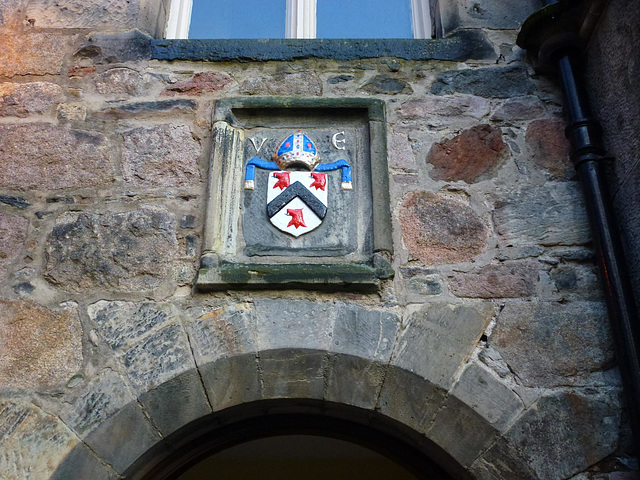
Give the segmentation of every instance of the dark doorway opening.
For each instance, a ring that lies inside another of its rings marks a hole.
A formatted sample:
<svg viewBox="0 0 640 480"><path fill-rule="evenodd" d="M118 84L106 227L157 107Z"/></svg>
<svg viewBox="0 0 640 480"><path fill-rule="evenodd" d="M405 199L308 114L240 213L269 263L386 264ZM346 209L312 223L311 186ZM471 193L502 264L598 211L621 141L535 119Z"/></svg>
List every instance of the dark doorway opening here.
<svg viewBox="0 0 640 480"><path fill-rule="evenodd" d="M254 402L227 409L199 419L178 430L155 446L134 463L125 473L125 478L140 480L176 480L258 478L264 479L319 478L313 475L325 469L328 473L321 478L376 478L447 480L470 478L463 468L446 453L423 435L394 420L373 411L345 405L320 401L284 399ZM379 472L395 472L383 477L372 477L366 474L367 470L376 471L376 465ZM257 477L250 473L251 464L262 471L264 475ZM267 476L270 467L279 468L280 475ZM296 473L298 466L309 474L301 477ZM348 473L358 465L362 466L359 474ZM288 448L290 453L278 451ZM226 469L221 476L219 468Z"/></svg>

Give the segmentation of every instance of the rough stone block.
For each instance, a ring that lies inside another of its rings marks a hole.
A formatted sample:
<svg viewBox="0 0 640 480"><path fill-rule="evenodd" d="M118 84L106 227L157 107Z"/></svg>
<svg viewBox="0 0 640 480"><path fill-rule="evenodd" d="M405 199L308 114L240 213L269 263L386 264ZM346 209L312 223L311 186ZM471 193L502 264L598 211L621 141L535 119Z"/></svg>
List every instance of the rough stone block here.
<svg viewBox="0 0 640 480"><path fill-rule="evenodd" d="M0 52L0 76L11 77L18 75L56 75L61 72L63 60L68 48L77 40L77 35L64 35L52 33L4 34L0 34L0 44L2 48Z"/></svg>
<svg viewBox="0 0 640 480"><path fill-rule="evenodd" d="M400 133L394 133L391 138L389 153L389 165L390 167L412 172L417 171L416 159L406 134Z"/></svg>
<svg viewBox="0 0 640 480"><path fill-rule="evenodd" d="M124 291L143 291L157 288L168 278L177 243L175 235L176 225L175 219L166 210L146 207L131 212L98 214L90 213L66 213L59 217L49 238L46 249L48 261L45 276L48 281L68 291L80 291L90 288L108 288Z"/></svg>
<svg viewBox="0 0 640 480"><path fill-rule="evenodd" d="M390 95L399 94L411 94L413 91L410 85L405 81L398 78L387 75L376 75L367 81L360 89L372 94L392 94Z"/></svg>
<svg viewBox="0 0 640 480"><path fill-rule="evenodd" d="M447 392L439 388L429 381L409 371L392 366L388 369L380 395L377 408L381 414L392 418L421 433L426 431L430 425L434 415L443 402Z"/></svg>
<svg viewBox="0 0 640 480"><path fill-rule="evenodd" d="M597 275L597 270L595 266L587 265L571 265L561 264L551 270L550 277L558 291L564 299L579 300L587 298L591 300L604 300L604 293L602 285Z"/></svg>
<svg viewBox="0 0 640 480"><path fill-rule="evenodd" d="M23 252L29 223L27 219L21 216L6 214L0 211L0 278L5 277L8 272L8 268L14 260L20 257Z"/></svg>
<svg viewBox="0 0 640 480"><path fill-rule="evenodd" d="M499 380L486 369L476 363L472 363L465 370L452 390L451 395L470 407L490 425L498 431L504 431L522 411L524 406L517 394ZM473 429L464 429L468 431Z"/></svg>
<svg viewBox="0 0 640 480"><path fill-rule="evenodd" d="M460 463L463 467L468 467L484 450L492 444L498 434L497 430L486 421L481 415L454 396L450 395L436 414L432 425L426 433L427 438L433 441Z"/></svg>
<svg viewBox="0 0 640 480"><path fill-rule="evenodd" d="M143 85L143 77L135 70L128 68L117 67L108 70L95 77L94 82L96 92L107 96L124 97L136 95L142 93Z"/></svg>
<svg viewBox="0 0 640 480"><path fill-rule="evenodd" d="M527 73L526 68L519 66L511 66L509 67L495 67L459 70L453 70L442 72L432 85L431 93L438 95L447 95L458 93L474 95L489 98L505 98L528 95L533 92L533 85Z"/></svg>
<svg viewBox="0 0 640 480"><path fill-rule="evenodd" d="M318 96L322 95L322 82L316 74L304 72L296 72L294 73L282 73L263 78L256 76L247 79L240 85L240 93L244 95L253 95L310 96Z"/></svg>
<svg viewBox="0 0 640 480"><path fill-rule="evenodd" d="M0 187L19 190L42 189L84 188L108 184L114 180L114 172L110 157L111 146L103 135L98 133L71 129L67 127L48 124L25 124L21 125L0 125Z"/></svg>
<svg viewBox="0 0 640 480"><path fill-rule="evenodd" d="M564 385L577 385L588 384L588 376L593 372L609 369L613 363L613 354L612 341L605 306L597 302L573 302L564 304L531 302L509 302L499 314L496 326L489 338L489 345L496 349L526 387L552 387Z"/></svg>
<svg viewBox="0 0 640 480"><path fill-rule="evenodd" d="M55 466L59 464L78 442L77 438L65 425L52 415L47 414L32 404L6 399L0 401L0 476L9 480L50 478Z"/></svg>
<svg viewBox="0 0 640 480"><path fill-rule="evenodd" d="M324 400L346 404L373 410L376 405L380 391L384 382L387 369L386 364L350 355L329 354L326 376L326 384Z"/></svg>
<svg viewBox="0 0 640 480"><path fill-rule="evenodd" d="M250 306L246 304L237 304L226 308L220 307L200 314L197 319L186 323L185 327L188 333L191 342L196 363L201 366L210 362L214 362L222 358L229 358L256 350L252 316Z"/></svg>
<svg viewBox="0 0 640 480"><path fill-rule="evenodd" d="M578 185L572 182L548 182L541 186L525 186L504 192L500 196L493 214L494 221L501 246L537 244L549 246L554 245L584 245L590 241L589 227L586 212Z"/></svg>
<svg viewBox="0 0 640 480"><path fill-rule="evenodd" d="M399 114L401 118L412 119L423 119L426 121L434 116L449 118L451 122L459 121L459 117L465 117L475 119L481 119L489 113L491 105L490 101L482 97L465 95L447 96L437 96L427 95L420 98L410 100L403 104Z"/></svg>
<svg viewBox="0 0 640 480"><path fill-rule="evenodd" d="M407 326L397 342L392 364L417 374L445 389L450 388L453 383L454 377L460 366L467 361L493 315L493 308L489 304L467 305L452 305L441 303L425 305L409 317Z"/></svg>
<svg viewBox="0 0 640 480"><path fill-rule="evenodd" d="M49 113L55 103L61 99L62 92L62 88L58 85L46 82L34 82L25 84L11 83L0 83L0 116L14 116L23 118L35 114L44 114Z"/></svg>
<svg viewBox="0 0 640 480"><path fill-rule="evenodd" d="M55 2L49 2L45 0L35 0L29 2L26 11L26 16L34 21L34 26L42 28L89 28L102 27L117 28L123 30L130 30L136 26L139 3L135 1L125 0L59 0Z"/></svg>
<svg viewBox="0 0 640 480"><path fill-rule="evenodd" d="M262 399L261 382L256 354L252 353L218 360L199 367L200 373L210 402L214 412L233 406Z"/></svg>
<svg viewBox="0 0 640 480"><path fill-rule="evenodd" d="M399 217L405 245L413 257L425 264L437 264L454 263L471 261L485 249L488 235L487 228L475 212L466 204L458 200L443 195L424 192L413 192L404 199L399 213Z"/></svg>
<svg viewBox="0 0 640 480"><path fill-rule="evenodd" d="M386 363L390 358L399 326L400 320L395 314L377 310L367 310L358 306L341 304L338 309L333 329L331 351L341 353L358 356L368 360L372 360Z"/></svg>
<svg viewBox="0 0 640 480"><path fill-rule="evenodd" d="M89 59L95 64L105 64L122 63L150 58L152 49L151 44L152 38L139 30L131 30L127 32L111 33L96 33L91 36L74 55L79 59Z"/></svg>
<svg viewBox="0 0 640 480"><path fill-rule="evenodd" d="M123 408L115 415L103 423L85 438L85 443L119 473L123 473L131 464L160 440L160 434L150 423L137 402L132 402Z"/></svg>
<svg viewBox="0 0 640 480"><path fill-rule="evenodd" d="M101 301L94 304L89 305L87 309L90 319L97 324L97 328L101 335L114 351L123 349L127 346L133 344L152 330L167 325L178 316L178 312L171 304L146 302L138 303L117 301L113 302Z"/></svg>
<svg viewBox="0 0 640 480"><path fill-rule="evenodd" d="M122 158L123 176L126 181L135 185L146 186L180 186L197 184L201 177L197 162L201 152L199 141L195 140L188 126L184 125L170 125L166 124L150 127L140 127L123 133L124 144Z"/></svg>
<svg viewBox="0 0 640 480"><path fill-rule="evenodd" d="M17 208L24 209L32 205L24 197L18 196L0 194L0 203L12 206Z"/></svg>
<svg viewBox="0 0 640 480"><path fill-rule="evenodd" d="M569 478L611 454L616 450L620 424L620 408L618 392L613 392L590 395L568 392L559 392L542 398L520 418L504 437L515 450L520 452L525 464L541 479Z"/></svg>
<svg viewBox="0 0 640 480"><path fill-rule="evenodd" d="M422 276L416 276L407 280L406 284L406 288L410 294L422 296L440 295L442 292L442 281L440 275L436 273L437 274L430 274Z"/></svg>
<svg viewBox="0 0 640 480"><path fill-rule="evenodd" d="M335 307L333 303L319 303L303 300L271 299L257 299L255 305L257 347L261 351L283 348L290 348L324 350L329 350L331 346L331 338L335 320Z"/></svg>
<svg viewBox="0 0 640 480"><path fill-rule="evenodd" d="M18 22L19 13L21 10L22 4L22 0L0 0L0 27L11 27L15 26Z"/></svg>
<svg viewBox="0 0 640 480"><path fill-rule="evenodd" d="M211 413L211 408L208 402L199 373L195 370L191 370L168 381L139 397L140 401L151 418L154 425L159 429L163 436L167 436L188 423Z"/></svg>
<svg viewBox="0 0 640 480"><path fill-rule="evenodd" d="M498 480L507 479L530 480L540 480L518 456L513 447L507 444L503 437L501 438L473 464L470 470L479 480Z"/></svg>
<svg viewBox="0 0 640 480"><path fill-rule="evenodd" d="M196 74L190 80L176 83L166 88L161 95L164 96L187 95L198 96L208 93L218 92L224 90L226 86L230 84L233 79L228 75L223 73L207 72L201 72Z"/></svg>
<svg viewBox="0 0 640 480"><path fill-rule="evenodd" d="M94 480L116 480L119 476L115 471L105 464L88 448L83 443L75 447L63 460L50 478L50 480L68 480L77 477L80 472L87 478Z"/></svg>
<svg viewBox="0 0 640 480"><path fill-rule="evenodd" d="M288 349L261 351L259 361L262 376L263 394L265 399L282 398L324 399L324 376L327 360L327 354L323 351Z"/></svg>
<svg viewBox="0 0 640 480"><path fill-rule="evenodd" d="M180 324L172 323L140 339L138 343L125 351L118 352L132 386L138 395L160 385L174 377L187 371L195 369L195 365L187 337Z"/></svg>
<svg viewBox="0 0 640 480"><path fill-rule="evenodd" d="M519 97L509 98L499 105L493 114L491 120L499 122L504 121L523 121L537 119L544 115L545 111L544 103L537 97L532 95Z"/></svg>
<svg viewBox="0 0 640 480"><path fill-rule="evenodd" d="M135 400L130 390L118 373L110 369L106 369L82 386L82 390L78 392L72 391L64 401L59 417L82 438L86 437L93 430L98 427L124 407Z"/></svg>
<svg viewBox="0 0 640 480"><path fill-rule="evenodd" d="M502 132L499 128L495 128L485 124L470 128L452 138L433 145L428 156L428 162L434 166L430 173L431 177L437 180L454 181L462 180L468 183L474 183L491 177L504 161L508 154L508 149L502 138Z"/></svg>
<svg viewBox="0 0 640 480"><path fill-rule="evenodd" d="M526 152L536 166L546 170L555 177L564 178L570 176L574 171L569 159L570 147L569 142L564 133L565 124L562 120L550 119L540 119L530 123L525 134L526 148Z"/></svg>
<svg viewBox="0 0 640 480"><path fill-rule="evenodd" d="M82 330L76 310L65 309L55 312L30 301L0 299L0 330L2 334L2 355L0 355L0 388L20 388L39 389L65 382L82 367Z"/></svg>
<svg viewBox="0 0 640 480"><path fill-rule="evenodd" d="M449 287L453 294L459 297L482 298L508 298L527 297L535 295L539 272L538 262L533 261L524 261L520 262L507 262L481 267L468 272L454 272L449 278Z"/></svg>
<svg viewBox="0 0 640 480"><path fill-rule="evenodd" d="M80 103L63 103L59 104L56 110L58 119L62 120L81 121L85 121L87 113L87 108L86 104Z"/></svg>
<svg viewBox="0 0 640 480"><path fill-rule="evenodd" d="M540 0L527 0L519 2L515 4L509 0L483 0L481 3L476 0L460 0L458 9L460 25L469 28L477 27L481 28L498 29L518 29L527 18L541 7Z"/></svg>

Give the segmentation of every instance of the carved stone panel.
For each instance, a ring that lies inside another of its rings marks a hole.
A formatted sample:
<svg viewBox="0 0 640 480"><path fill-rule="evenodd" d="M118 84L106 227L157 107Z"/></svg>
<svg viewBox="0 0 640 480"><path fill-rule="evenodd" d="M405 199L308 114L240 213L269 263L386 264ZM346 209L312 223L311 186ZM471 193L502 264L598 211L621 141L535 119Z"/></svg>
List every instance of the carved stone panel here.
<svg viewBox="0 0 640 480"><path fill-rule="evenodd" d="M369 99L347 99L295 100L253 98L220 100L215 108L212 154L209 175L209 195L203 257L197 283L198 288L206 290L236 288L297 288L334 289L347 285L359 290L377 289L380 280L394 275L389 263L392 252L384 112L383 102Z"/></svg>

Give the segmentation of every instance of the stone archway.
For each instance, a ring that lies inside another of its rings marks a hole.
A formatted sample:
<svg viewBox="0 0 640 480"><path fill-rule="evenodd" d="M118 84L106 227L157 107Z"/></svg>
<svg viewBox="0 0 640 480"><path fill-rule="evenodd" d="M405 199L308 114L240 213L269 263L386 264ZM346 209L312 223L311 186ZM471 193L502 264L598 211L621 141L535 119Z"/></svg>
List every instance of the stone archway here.
<svg viewBox="0 0 640 480"><path fill-rule="evenodd" d="M297 422L303 432L340 437L378 450L419 472L423 468L437 473L436 478L472 478L469 467L482 452L481 448L498 437L496 429L473 409L423 377L399 367L369 358L320 350L296 348L282 348L265 351L247 353L219 359L183 373L145 393L102 423L68 454L53 474L53 479L84 478L144 478L148 472L164 471L205 456L227 445L267 435L267 428L276 431ZM314 377L315 365L332 364L330 377ZM209 447L190 456L191 448L207 440ZM263 371L256 370L256 359L259 355ZM403 450L411 453L411 460L399 452ZM243 433L229 436L229 430ZM377 439L373 446L368 439ZM478 441L480 436L488 437L483 441Z"/></svg>

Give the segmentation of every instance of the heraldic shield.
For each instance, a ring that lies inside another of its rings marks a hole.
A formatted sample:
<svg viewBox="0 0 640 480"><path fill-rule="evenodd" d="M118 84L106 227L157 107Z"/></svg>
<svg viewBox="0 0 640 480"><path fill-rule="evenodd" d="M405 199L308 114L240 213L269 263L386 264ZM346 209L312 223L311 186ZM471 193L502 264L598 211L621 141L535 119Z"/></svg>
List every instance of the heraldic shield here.
<svg viewBox="0 0 640 480"><path fill-rule="evenodd" d="M245 179L245 189L254 189L255 167L270 170L267 186L266 207L268 217L272 225L282 231L295 237L308 233L320 226L327 213L328 204L328 191L327 172L342 169L342 190L351 190L351 167L344 159L328 164L319 164L319 157L316 146L306 133L298 131L284 139L270 161L253 157L247 164ZM309 169L306 171L297 171L283 170L295 166Z"/></svg>

